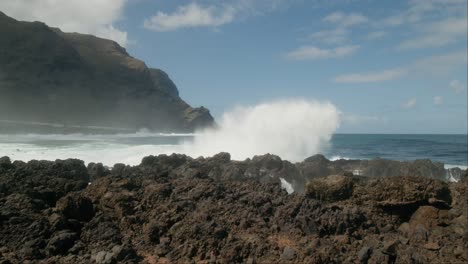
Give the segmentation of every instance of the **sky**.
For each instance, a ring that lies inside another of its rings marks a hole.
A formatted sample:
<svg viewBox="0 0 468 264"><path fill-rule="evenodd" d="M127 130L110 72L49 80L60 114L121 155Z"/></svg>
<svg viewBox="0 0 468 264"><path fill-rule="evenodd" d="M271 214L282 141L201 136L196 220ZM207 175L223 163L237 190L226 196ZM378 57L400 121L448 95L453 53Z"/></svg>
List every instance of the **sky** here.
<svg viewBox="0 0 468 264"><path fill-rule="evenodd" d="M339 133L468 133L467 88L467 0L229 0L201 0L197 1L165 0L1 0L0 10L19 20L33 21L38 20L66 31L92 34L117 41L133 56L144 61L148 66L165 70L178 87L181 97L193 106L206 106L217 119L226 111L238 105L251 105L283 98L300 98L331 102L342 112Z"/></svg>

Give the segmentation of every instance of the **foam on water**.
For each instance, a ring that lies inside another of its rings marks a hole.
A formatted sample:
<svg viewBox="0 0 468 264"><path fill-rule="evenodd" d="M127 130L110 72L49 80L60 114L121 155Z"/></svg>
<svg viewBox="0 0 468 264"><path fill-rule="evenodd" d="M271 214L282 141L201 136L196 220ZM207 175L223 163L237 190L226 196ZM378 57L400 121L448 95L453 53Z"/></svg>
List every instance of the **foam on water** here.
<svg viewBox="0 0 468 264"><path fill-rule="evenodd" d="M454 165L448 164L444 164L444 168L447 169L457 168L457 167L461 169L462 170L467 170L468 168L468 166L460 165Z"/></svg>
<svg viewBox="0 0 468 264"><path fill-rule="evenodd" d="M328 159L331 161L335 161L344 159L345 160L349 160L351 159L347 157L343 157L338 155L333 155L335 156L332 156Z"/></svg>

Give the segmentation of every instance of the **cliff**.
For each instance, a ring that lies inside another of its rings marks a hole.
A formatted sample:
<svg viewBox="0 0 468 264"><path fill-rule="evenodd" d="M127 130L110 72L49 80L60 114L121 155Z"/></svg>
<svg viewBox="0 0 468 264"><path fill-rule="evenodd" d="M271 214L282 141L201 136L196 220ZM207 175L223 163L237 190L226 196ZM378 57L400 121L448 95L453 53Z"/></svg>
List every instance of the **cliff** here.
<svg viewBox="0 0 468 264"><path fill-rule="evenodd" d="M168 75L161 70L148 68L145 63L132 57L120 46L115 42L89 35L74 33L66 33L39 22L23 22L17 21L0 12L0 120L18 121L23 123L32 122L59 124L66 126L90 126L109 127L134 130L145 128L160 131L192 131L198 127L210 126L215 122L205 107L193 108L180 98L177 88Z"/></svg>

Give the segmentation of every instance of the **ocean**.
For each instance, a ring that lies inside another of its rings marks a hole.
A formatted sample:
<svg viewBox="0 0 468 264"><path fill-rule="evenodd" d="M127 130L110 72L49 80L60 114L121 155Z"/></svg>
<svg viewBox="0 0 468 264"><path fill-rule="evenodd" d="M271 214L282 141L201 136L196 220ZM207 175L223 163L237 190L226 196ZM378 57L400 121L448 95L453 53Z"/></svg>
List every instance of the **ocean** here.
<svg viewBox="0 0 468 264"><path fill-rule="evenodd" d="M144 156L151 155L179 153L185 153L195 157L202 152L190 147L198 134L170 134L152 133L145 130L137 133L106 135L96 135L74 134L63 135L57 134L0 134L0 156L8 156L13 160L21 160L26 161L34 159L41 160L50 160L70 158L77 158L89 162L101 162L111 167L114 163L123 163L131 165L138 165ZM332 160L341 159L366 159L381 158L404 161L409 161L417 159L428 159L444 163L446 168L457 167L466 169L468 165L468 135L426 135L376 134L333 134L330 140L321 145L315 153L302 154L303 158L320 153ZM212 148L214 153L228 150ZM281 153L273 153L282 157Z"/></svg>

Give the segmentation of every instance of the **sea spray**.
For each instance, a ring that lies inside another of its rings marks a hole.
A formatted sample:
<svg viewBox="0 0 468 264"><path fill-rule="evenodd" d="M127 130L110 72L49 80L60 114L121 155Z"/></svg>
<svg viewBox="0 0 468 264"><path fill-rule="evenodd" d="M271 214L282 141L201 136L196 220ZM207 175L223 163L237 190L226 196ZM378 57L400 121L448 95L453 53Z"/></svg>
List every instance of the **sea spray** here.
<svg viewBox="0 0 468 264"><path fill-rule="evenodd" d="M328 142L339 125L339 112L333 104L326 102L321 102L299 99L295 99L274 101L251 106L238 107L224 114L218 123L218 127L198 132L192 142L186 142L183 147L184 152L192 156L210 156L222 151L230 153L233 159L241 160L256 155L268 153L277 155L284 159L292 161L300 161L309 156L319 153L324 144Z"/></svg>
<svg viewBox="0 0 468 264"><path fill-rule="evenodd" d="M72 158L83 159L86 163L93 162L101 162L107 166L111 166L116 163L124 163L130 165L138 165L143 157L151 155L182 153L195 157L202 156L211 156L220 152L230 152L233 159L241 160L257 155L262 155L268 153L275 154L286 160L295 161L300 161L309 156L319 153L321 149L330 139L339 124L339 112L333 104L325 102L321 102L300 99L296 100L281 100L264 103L253 106L237 107L231 111L226 112L219 121L217 128L198 131L194 134L164 134L143 130L136 133L108 134L69 134L65 135L51 134L30 134L0 135L0 156L7 155L12 159L26 161L34 159L43 160L50 160Z"/></svg>

